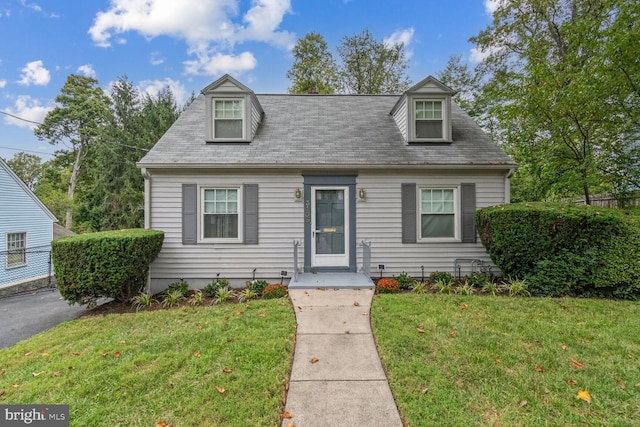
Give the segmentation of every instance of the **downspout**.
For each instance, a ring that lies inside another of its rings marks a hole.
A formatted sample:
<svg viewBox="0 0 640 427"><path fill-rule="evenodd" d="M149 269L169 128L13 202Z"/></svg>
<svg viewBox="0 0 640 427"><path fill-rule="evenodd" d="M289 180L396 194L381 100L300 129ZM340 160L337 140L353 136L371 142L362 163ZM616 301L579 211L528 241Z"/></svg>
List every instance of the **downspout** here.
<svg viewBox="0 0 640 427"><path fill-rule="evenodd" d="M144 179L144 229L151 229L151 172L145 168L141 168L141 172ZM147 279L146 290L147 294L151 292L151 265L149 265L149 269Z"/></svg>
<svg viewBox="0 0 640 427"><path fill-rule="evenodd" d="M512 177L516 170L515 168L510 168L505 174L505 184L504 188L505 188L504 201L505 205L510 203L510 189L511 187L510 182L510 178Z"/></svg>

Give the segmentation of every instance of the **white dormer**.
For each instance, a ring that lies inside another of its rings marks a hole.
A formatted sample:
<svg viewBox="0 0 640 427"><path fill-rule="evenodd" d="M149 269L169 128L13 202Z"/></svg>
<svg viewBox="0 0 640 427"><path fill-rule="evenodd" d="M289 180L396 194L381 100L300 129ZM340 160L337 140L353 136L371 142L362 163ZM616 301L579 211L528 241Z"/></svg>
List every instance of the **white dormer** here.
<svg viewBox="0 0 640 427"><path fill-rule="evenodd" d="M406 91L401 97L392 110L391 114L407 143L452 142L451 109L451 98L456 92L433 77L429 76Z"/></svg>
<svg viewBox="0 0 640 427"><path fill-rule="evenodd" d="M264 113L253 91L227 74L200 91L206 98L206 112L207 142L251 142L262 120Z"/></svg>

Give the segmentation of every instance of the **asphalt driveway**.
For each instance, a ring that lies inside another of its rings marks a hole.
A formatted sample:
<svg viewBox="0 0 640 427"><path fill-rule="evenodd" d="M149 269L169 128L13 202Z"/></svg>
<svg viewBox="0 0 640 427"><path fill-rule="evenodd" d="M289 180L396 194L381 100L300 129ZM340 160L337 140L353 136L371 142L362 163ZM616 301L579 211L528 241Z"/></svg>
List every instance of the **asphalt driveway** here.
<svg viewBox="0 0 640 427"><path fill-rule="evenodd" d="M87 311L86 307L75 305L71 306L61 298L59 291L55 290L46 290L28 294L4 298L0 299L0 348L5 348L45 330L49 329L63 322L77 318Z"/></svg>

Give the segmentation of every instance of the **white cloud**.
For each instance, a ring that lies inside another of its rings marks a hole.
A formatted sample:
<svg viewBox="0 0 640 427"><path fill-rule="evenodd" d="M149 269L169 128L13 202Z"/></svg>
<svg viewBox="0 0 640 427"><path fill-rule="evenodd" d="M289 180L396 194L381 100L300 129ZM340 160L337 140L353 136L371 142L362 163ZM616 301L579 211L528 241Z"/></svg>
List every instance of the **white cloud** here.
<svg viewBox="0 0 640 427"><path fill-rule="evenodd" d="M492 15L498 8L504 0L484 0L485 12L486 10L487 14Z"/></svg>
<svg viewBox="0 0 640 427"><path fill-rule="evenodd" d="M92 64L85 64L78 67L77 72L87 77L94 78L96 78L97 74L93 68Z"/></svg>
<svg viewBox="0 0 640 427"><path fill-rule="evenodd" d="M166 77L164 80L146 80L139 83L138 88L141 94L145 94L154 97L162 90L167 87L170 89L174 96L178 105L183 105L187 100L188 96L190 96L185 87L178 81Z"/></svg>
<svg viewBox="0 0 640 427"><path fill-rule="evenodd" d="M238 55L230 55L219 53L198 53L196 60L184 62L186 73L196 75L217 75L225 73L230 73L247 71L253 69L257 65L257 61L253 54L249 52L244 52Z"/></svg>
<svg viewBox="0 0 640 427"><path fill-rule="evenodd" d="M42 123L48 112L54 108L52 107L46 107L41 105L37 99L34 99L27 95L21 95L16 99L14 108L6 108L5 111L13 115L29 121L20 120L9 116L4 116L4 122L7 124L15 125L20 127L33 129L38 125L32 122Z"/></svg>
<svg viewBox="0 0 640 427"><path fill-rule="evenodd" d="M6 80L0 80L0 89L5 87L7 82Z"/></svg>
<svg viewBox="0 0 640 427"><path fill-rule="evenodd" d="M185 62L187 73L201 74L207 70L223 69L227 71L242 70L249 64L255 67L255 59L251 53L245 52L238 55L233 52L234 44L251 41L263 42L285 49L290 49L295 45L296 35L279 29L285 15L291 12L290 0L252 0L250 8L243 13L239 10L242 3L238 0L183 0L179 2L172 0L110 0L109 10L97 13L92 27L88 31L96 45L104 47L111 46L117 36L122 38L125 33L136 32L147 38L152 38L163 35L184 40L188 45L188 53L196 55L196 60ZM222 60L224 64L220 67L210 64L213 59ZM231 64L235 64L238 68L230 69Z"/></svg>
<svg viewBox="0 0 640 427"><path fill-rule="evenodd" d="M165 58L162 56L160 52L155 51L150 54L150 63L155 66L163 64L165 62Z"/></svg>
<svg viewBox="0 0 640 427"><path fill-rule="evenodd" d="M404 45L405 54L408 60L413 56L413 51L409 47L409 46L413 40L413 37L415 32L414 28L409 28L407 29L400 30L393 32L389 37L382 39L385 46L389 47L400 44Z"/></svg>
<svg viewBox="0 0 640 427"><path fill-rule="evenodd" d="M22 73L22 78L18 82L19 84L28 86L32 84L36 85L40 85L44 86L48 84L51 78L50 73L45 67L44 69L43 61L40 60L27 63L25 67L21 69Z"/></svg>

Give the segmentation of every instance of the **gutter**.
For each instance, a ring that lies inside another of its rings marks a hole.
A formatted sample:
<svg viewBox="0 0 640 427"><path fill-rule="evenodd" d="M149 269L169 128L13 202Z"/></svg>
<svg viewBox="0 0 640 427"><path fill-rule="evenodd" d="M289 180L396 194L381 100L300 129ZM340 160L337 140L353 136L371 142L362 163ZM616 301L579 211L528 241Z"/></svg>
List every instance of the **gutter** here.
<svg viewBox="0 0 640 427"><path fill-rule="evenodd" d="M510 189L511 191L510 179L514 174L516 170L516 168L514 167L510 169L505 173L505 184L504 188L505 188L504 201L505 205L510 203Z"/></svg>

